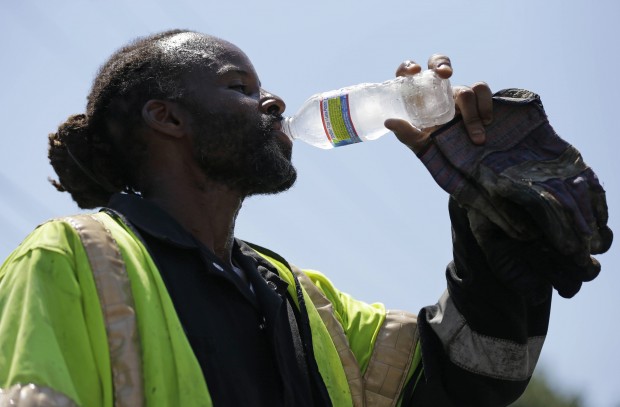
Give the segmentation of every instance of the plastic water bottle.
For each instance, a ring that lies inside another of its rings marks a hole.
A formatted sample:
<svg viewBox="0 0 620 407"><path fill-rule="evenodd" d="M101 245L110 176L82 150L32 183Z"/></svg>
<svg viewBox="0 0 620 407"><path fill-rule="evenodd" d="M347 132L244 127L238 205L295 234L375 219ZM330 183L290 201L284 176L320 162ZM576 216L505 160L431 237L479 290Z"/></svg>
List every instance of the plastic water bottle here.
<svg viewBox="0 0 620 407"><path fill-rule="evenodd" d="M327 149L376 139L390 132L383 124L387 118L398 118L408 120L415 126L421 129L445 123L454 118L455 110L451 86L449 80L440 78L431 69L412 76L401 77L381 83L365 83L327 92L316 94L309 98L294 116L286 118L283 123L283 130L293 141L298 139L320 148Z"/></svg>

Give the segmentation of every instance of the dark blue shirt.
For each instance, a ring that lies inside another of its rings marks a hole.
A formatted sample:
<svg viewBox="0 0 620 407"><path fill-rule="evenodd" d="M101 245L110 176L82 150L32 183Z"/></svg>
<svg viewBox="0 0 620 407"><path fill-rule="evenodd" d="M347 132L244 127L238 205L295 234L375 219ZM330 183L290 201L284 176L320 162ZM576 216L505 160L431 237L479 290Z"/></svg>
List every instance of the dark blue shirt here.
<svg viewBox="0 0 620 407"><path fill-rule="evenodd" d="M276 270L245 243L237 240L233 249L233 261L244 271L253 289L163 210L151 202L134 195L116 194L111 198L108 207L121 214L138 233L158 267L188 339L201 367L215 406L297 406L328 405L329 401L324 399L326 392L313 358L308 358L303 349L299 323L303 323L287 292L288 284L279 277ZM311 338L304 338L302 342L310 342Z"/></svg>

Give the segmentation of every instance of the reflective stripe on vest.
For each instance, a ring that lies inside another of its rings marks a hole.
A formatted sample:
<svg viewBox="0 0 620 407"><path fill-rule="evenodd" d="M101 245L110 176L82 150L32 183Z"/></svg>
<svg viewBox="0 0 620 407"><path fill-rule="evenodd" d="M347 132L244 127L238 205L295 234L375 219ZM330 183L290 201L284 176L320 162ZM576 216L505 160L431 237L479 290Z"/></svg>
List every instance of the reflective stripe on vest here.
<svg viewBox="0 0 620 407"><path fill-rule="evenodd" d="M142 366L141 353L133 299L129 280L119 248L110 231L93 215L77 215L62 219L76 230L85 249L90 264L102 309L106 328L112 373L112 379L114 391L114 406L119 407L130 407L144 405L144 388L142 374Z"/></svg>
<svg viewBox="0 0 620 407"><path fill-rule="evenodd" d="M419 337L417 326L417 317L413 314L404 311L388 310L374 344L372 355L363 378L357 359L351 350L343 328L334 315L332 304L303 271L293 265L291 269L277 260L257 251L263 257L277 268L281 277L289 282L289 289L294 286L293 274L303 288L305 297L310 299L306 304L309 316L313 315L310 309L320 317L322 324L310 318L314 341L317 334L315 329L326 329L340 360L349 388L352 402L355 407L373 406L382 407L397 406L402 391L408 379L411 368L420 363L421 355L416 349Z"/></svg>

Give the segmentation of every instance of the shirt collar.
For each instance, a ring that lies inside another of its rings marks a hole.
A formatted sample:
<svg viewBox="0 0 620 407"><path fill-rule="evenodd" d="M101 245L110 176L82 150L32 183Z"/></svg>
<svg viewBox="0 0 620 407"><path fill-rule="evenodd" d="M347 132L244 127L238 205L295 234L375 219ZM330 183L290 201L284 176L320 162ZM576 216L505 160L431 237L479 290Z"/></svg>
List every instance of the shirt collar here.
<svg viewBox="0 0 620 407"><path fill-rule="evenodd" d="M187 231L170 215L156 204L140 197L141 196L121 193L115 193L110 199L108 203L108 207L121 213L135 226L143 232L157 238L184 248L199 248L198 243L194 237Z"/></svg>
<svg viewBox="0 0 620 407"><path fill-rule="evenodd" d="M110 199L108 207L121 213L136 227L141 231L166 242L185 248L201 248L201 244L170 215L156 204L137 195L121 193L115 193ZM280 278L276 268L242 240L236 239L233 248L233 258L245 258L252 263L240 264L249 275L247 266L254 266L248 270L255 269L274 291L283 296L289 284Z"/></svg>

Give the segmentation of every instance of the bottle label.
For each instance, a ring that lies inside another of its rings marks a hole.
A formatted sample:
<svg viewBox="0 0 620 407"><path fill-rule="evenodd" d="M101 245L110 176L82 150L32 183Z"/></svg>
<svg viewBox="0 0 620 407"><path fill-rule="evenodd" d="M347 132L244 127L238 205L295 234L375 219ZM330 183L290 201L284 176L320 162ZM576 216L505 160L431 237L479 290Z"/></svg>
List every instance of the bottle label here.
<svg viewBox="0 0 620 407"><path fill-rule="evenodd" d="M338 147L363 141L359 137L352 122L350 112L349 105L348 94L343 94L338 96L321 99L320 104L321 115L324 129L327 136L334 147Z"/></svg>

